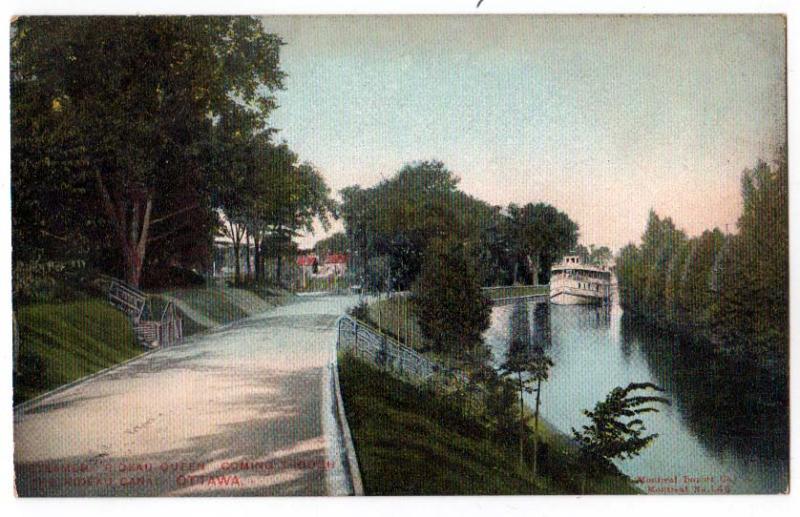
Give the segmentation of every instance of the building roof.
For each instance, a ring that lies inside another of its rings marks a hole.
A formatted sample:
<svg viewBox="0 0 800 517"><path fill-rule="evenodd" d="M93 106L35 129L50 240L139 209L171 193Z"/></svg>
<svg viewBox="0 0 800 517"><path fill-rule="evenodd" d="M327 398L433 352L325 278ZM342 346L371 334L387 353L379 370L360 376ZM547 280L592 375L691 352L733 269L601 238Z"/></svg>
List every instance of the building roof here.
<svg viewBox="0 0 800 517"><path fill-rule="evenodd" d="M301 255L297 257L297 264L300 266L311 266L317 263L317 257L313 255Z"/></svg>
<svg viewBox="0 0 800 517"><path fill-rule="evenodd" d="M345 254L328 254L324 262L326 264L346 264L349 257Z"/></svg>

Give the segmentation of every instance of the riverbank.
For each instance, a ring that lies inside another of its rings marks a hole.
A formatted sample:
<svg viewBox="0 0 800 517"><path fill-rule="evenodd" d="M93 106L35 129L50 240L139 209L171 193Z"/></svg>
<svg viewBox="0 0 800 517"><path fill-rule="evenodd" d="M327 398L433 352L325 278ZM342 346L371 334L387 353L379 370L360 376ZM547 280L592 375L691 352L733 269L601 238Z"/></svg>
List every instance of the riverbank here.
<svg viewBox="0 0 800 517"><path fill-rule="evenodd" d="M590 307L529 303L531 329L534 339L543 346L555 363L541 394L542 415L551 423L565 433L591 423L581 411L593 408L616 387L623 387L632 382L649 382L664 388L664 396L672 402L671 407L660 407L659 413L648 413L642 417L648 433L655 433L659 436L638 456L615 462L618 468L631 478L666 476L726 476L735 480L729 487L733 493L779 493L787 487L788 465L786 426L778 420L766 419L767 413L731 409L743 406L744 400L758 397L760 388L747 369L733 369L724 376L713 374L711 363L688 343L682 343L673 336L659 334L652 328L630 318L616 305L607 312ZM499 306L493 310L492 326L485 336L487 345L491 347L496 360L500 360L508 353L511 309ZM526 402L533 406L536 394L525 395Z"/></svg>
<svg viewBox="0 0 800 517"><path fill-rule="evenodd" d="M723 450L733 444L740 449L758 450L758 456L788 460L789 448L788 431L789 427L788 394L781 395L778 391L774 373L767 366L755 363L742 356L721 354L705 336L688 334L685 328L672 328L636 312L625 310L620 320L623 336L630 341L637 341L645 345L642 352L654 362L668 356L673 378L671 383L682 387L679 402L692 417L695 431L706 439L711 450Z"/></svg>
<svg viewBox="0 0 800 517"><path fill-rule="evenodd" d="M422 334L419 325L410 308L409 298L402 296L396 296L383 300L376 300L358 309L358 317L364 319L375 328L438 363L451 368L463 368L467 366L454 359L433 352L429 343ZM583 493L577 476L583 474L585 468L574 465L579 453L578 447L570 437L559 430L544 418L540 416L540 431L544 450L551 451L549 468L560 475L556 487L538 486L542 493ZM621 494L638 493L629 479L620 473L610 473L599 480L595 480L585 486L586 493L617 493ZM374 401L378 405L384 404L392 407L396 400L387 399ZM376 393L386 393L391 387L376 388ZM374 424L377 430L386 425L377 420ZM418 439L424 443L428 438L422 433ZM533 413L526 404L525 410L529 417ZM541 290L543 286L524 286ZM415 404L425 404L425 400L417 400ZM511 453L515 454L518 450L515 445ZM384 381L390 383L399 381L394 379ZM524 294L540 294L531 291ZM493 431L486 429L490 436ZM506 442L503 447L510 447ZM384 378L389 375L381 374ZM551 489L555 492L546 492Z"/></svg>
<svg viewBox="0 0 800 517"><path fill-rule="evenodd" d="M398 379L348 354L343 354L339 359L340 379L346 414L352 433L366 495L501 495L580 494L585 467L575 453L575 445L547 425L541 425L539 476L533 476L531 452L527 450L525 465L519 463L517 445L500 439L488 423L474 416L467 416L461 407L433 391ZM636 493L628 478L619 474L609 473L600 477L586 480L585 491L592 494L631 494Z"/></svg>

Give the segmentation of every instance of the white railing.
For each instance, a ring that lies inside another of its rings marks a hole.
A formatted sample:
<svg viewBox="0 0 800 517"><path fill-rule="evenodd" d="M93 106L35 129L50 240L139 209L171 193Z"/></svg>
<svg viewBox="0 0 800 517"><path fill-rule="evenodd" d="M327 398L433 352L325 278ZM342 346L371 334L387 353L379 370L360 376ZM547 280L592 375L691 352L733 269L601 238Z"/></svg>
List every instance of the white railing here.
<svg viewBox="0 0 800 517"><path fill-rule="evenodd" d="M148 297L144 292L116 278L106 276L102 276L101 280L107 283L108 301L114 306L128 315L132 322L136 339L139 344L147 348L166 347L178 344L182 339L182 321L176 308L172 302L168 302L163 311L159 320L153 319L155 315L149 309L145 315L145 309L148 305Z"/></svg>
<svg viewBox="0 0 800 517"><path fill-rule="evenodd" d="M481 288L483 293L490 295L492 305L502 305L514 303L519 300L534 301L545 301L549 299L548 284L537 284L535 285L495 286ZM532 289L544 292L530 292ZM500 296L496 295L500 292Z"/></svg>
<svg viewBox="0 0 800 517"><path fill-rule="evenodd" d="M145 293L134 287L127 284L121 280L111 278L108 290L108 299L110 303L130 316L136 324L140 320L145 306L147 297Z"/></svg>
<svg viewBox="0 0 800 517"><path fill-rule="evenodd" d="M467 383L468 379L465 373L459 370L445 367L431 360L376 329L366 323L347 316L342 316L338 321L337 350L350 352L382 368L419 381L427 381L438 375L455 378L458 382Z"/></svg>

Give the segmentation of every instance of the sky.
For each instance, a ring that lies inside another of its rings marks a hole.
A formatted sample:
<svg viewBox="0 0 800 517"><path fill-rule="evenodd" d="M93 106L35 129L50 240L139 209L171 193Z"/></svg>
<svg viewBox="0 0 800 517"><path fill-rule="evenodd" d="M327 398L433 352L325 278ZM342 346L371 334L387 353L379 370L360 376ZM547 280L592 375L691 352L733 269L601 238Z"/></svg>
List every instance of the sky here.
<svg viewBox="0 0 800 517"><path fill-rule="evenodd" d="M282 36L281 66L288 75L269 122L300 156L318 166L334 193L349 185L371 186L414 160L439 159L461 179L460 189L492 204L543 202L556 206L579 224L581 243L619 248L641 238L650 208L672 219L691 236L713 227L734 231L741 209L740 176L759 159L774 160L786 134L785 53L785 19L779 16L475 16L264 17L265 28ZM326 233L320 231L299 239L307 247Z"/></svg>

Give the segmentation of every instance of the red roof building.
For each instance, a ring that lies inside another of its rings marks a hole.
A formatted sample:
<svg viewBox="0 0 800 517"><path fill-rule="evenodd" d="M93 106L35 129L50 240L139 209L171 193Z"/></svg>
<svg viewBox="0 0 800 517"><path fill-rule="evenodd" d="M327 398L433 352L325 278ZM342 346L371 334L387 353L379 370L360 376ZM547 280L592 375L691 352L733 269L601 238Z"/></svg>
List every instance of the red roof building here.
<svg viewBox="0 0 800 517"><path fill-rule="evenodd" d="M348 256L345 254L329 254L325 259L324 264L347 264Z"/></svg>
<svg viewBox="0 0 800 517"><path fill-rule="evenodd" d="M312 255L302 255L297 257L297 264L302 267L303 266L307 267L316 265L318 260L316 256Z"/></svg>

